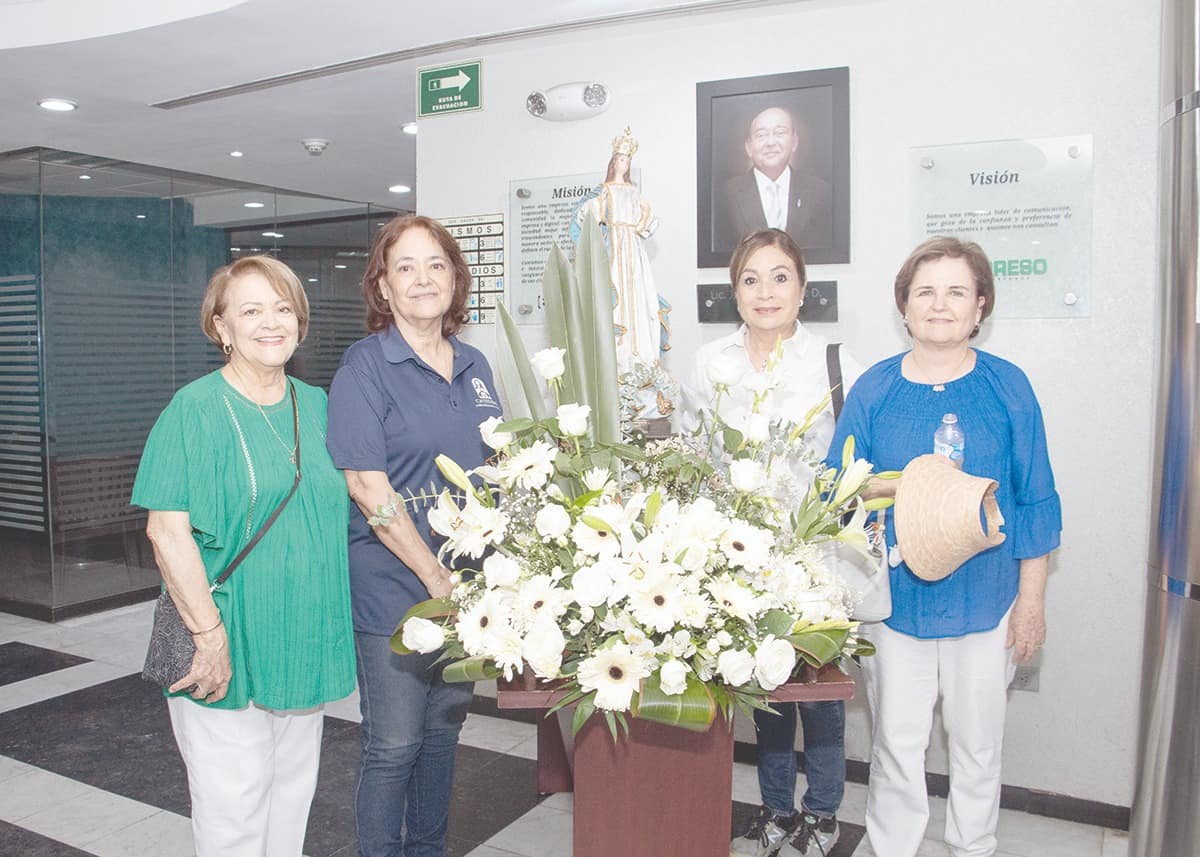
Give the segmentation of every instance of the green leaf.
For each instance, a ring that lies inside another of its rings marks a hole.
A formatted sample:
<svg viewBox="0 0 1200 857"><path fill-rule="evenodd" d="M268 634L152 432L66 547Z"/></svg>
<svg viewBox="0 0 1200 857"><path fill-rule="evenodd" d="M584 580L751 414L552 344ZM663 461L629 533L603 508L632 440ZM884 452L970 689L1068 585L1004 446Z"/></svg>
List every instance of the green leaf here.
<svg viewBox="0 0 1200 857"><path fill-rule="evenodd" d="M846 628L839 630L808 630L785 637L796 648L799 655L811 666L818 667L832 662L839 657L849 632Z"/></svg>
<svg viewBox="0 0 1200 857"><path fill-rule="evenodd" d="M584 697L580 700L572 719L572 734L577 735L588 719L595 710L594 700L596 696L594 692Z"/></svg>
<svg viewBox="0 0 1200 857"><path fill-rule="evenodd" d="M721 431L723 444L727 452L735 452L740 449L743 443L743 436L741 432L733 428L727 426Z"/></svg>
<svg viewBox="0 0 1200 857"><path fill-rule="evenodd" d="M768 634L778 637L785 637L791 632L794 621L792 616L785 611L777 609L773 609L766 612L757 624Z"/></svg>
<svg viewBox="0 0 1200 857"><path fill-rule="evenodd" d="M445 682L473 682L498 678L503 672L493 664L490 664L484 656L478 656L465 659L449 664L443 669L442 677Z"/></svg>
<svg viewBox="0 0 1200 857"><path fill-rule="evenodd" d="M862 507L868 511L877 511L891 507L894 503L894 499L887 497L879 497L866 501L862 501Z"/></svg>
<svg viewBox="0 0 1200 857"><path fill-rule="evenodd" d="M585 507L594 500L602 496L604 491L588 491L574 498L570 503L569 508L577 511Z"/></svg>
<svg viewBox="0 0 1200 857"><path fill-rule="evenodd" d="M652 527L662 504L662 497L660 491L656 489L648 496L643 513L643 523L648 530Z"/></svg>
<svg viewBox="0 0 1200 857"><path fill-rule="evenodd" d="M497 307L500 324L496 326L498 334L503 331L503 339L498 336L497 353L507 358L499 361L504 387L509 398L510 410L514 413L527 414L534 419L543 419L546 415L546 408L541 385L535 377L529 357L517 327L503 302L499 300Z"/></svg>
<svg viewBox="0 0 1200 857"><path fill-rule="evenodd" d="M640 692L635 697L631 710L633 717L699 732L706 731L711 725L717 709L713 696L707 685L690 673L687 679L687 686L683 693L676 695L668 695L662 691L659 672L643 680Z"/></svg>
<svg viewBox="0 0 1200 857"><path fill-rule="evenodd" d="M553 244L543 274L543 295L545 303L546 330L550 345L565 349L565 372L562 381L562 401L590 405L582 386L581 377L584 360L583 325L574 275L566 256L557 244Z"/></svg>
<svg viewBox="0 0 1200 857"><path fill-rule="evenodd" d="M525 417L520 417L508 420L499 424L495 429L502 432L519 433L528 430L538 425L538 421Z"/></svg>
<svg viewBox="0 0 1200 857"><path fill-rule="evenodd" d="M585 384L591 406L595 441L616 441L620 439L618 377L616 361L613 316L615 293L612 282L610 262L601 231L594 215L589 211L585 218L576 255L576 278L584 327Z"/></svg>
<svg viewBox="0 0 1200 857"><path fill-rule="evenodd" d="M633 445L614 442L605 442L598 445L603 449L610 451L617 457L623 460L630 461L642 461L646 460L646 453L641 449Z"/></svg>
<svg viewBox="0 0 1200 857"><path fill-rule="evenodd" d="M596 516L588 514L581 514L578 520L595 530L599 532L607 532L611 533L613 530L612 526L606 521Z"/></svg>
<svg viewBox="0 0 1200 857"><path fill-rule="evenodd" d="M842 454L842 471L848 469L854 460L854 454L855 444L853 435L848 435L844 443Z"/></svg>

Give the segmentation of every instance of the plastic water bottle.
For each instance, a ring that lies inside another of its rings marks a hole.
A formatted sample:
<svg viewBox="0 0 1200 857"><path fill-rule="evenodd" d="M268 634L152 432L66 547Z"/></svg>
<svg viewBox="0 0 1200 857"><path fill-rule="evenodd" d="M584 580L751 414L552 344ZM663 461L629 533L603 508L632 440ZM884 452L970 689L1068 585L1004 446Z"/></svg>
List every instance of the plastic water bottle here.
<svg viewBox="0 0 1200 857"><path fill-rule="evenodd" d="M958 425L957 415L948 413L943 416L941 424L934 434L934 452L947 457L957 467L961 470L965 439L962 429Z"/></svg>

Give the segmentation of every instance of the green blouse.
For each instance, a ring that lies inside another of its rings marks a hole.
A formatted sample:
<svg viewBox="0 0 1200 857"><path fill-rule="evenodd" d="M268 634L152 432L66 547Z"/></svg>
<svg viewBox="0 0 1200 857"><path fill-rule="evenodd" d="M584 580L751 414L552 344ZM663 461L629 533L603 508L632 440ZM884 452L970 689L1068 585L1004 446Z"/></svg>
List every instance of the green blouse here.
<svg viewBox="0 0 1200 857"><path fill-rule="evenodd" d="M234 709L253 703L272 709L302 709L347 696L355 686L355 659L349 597L347 540L348 498L344 476L334 467L325 446L327 394L294 378L299 413L302 478L295 495L270 529L214 596L227 630L233 673L227 696L211 707ZM186 511L210 582L214 581L287 495L296 472L289 458L293 437L291 396L261 410L215 371L181 388L160 416L147 439L133 491L132 504L151 510Z"/></svg>

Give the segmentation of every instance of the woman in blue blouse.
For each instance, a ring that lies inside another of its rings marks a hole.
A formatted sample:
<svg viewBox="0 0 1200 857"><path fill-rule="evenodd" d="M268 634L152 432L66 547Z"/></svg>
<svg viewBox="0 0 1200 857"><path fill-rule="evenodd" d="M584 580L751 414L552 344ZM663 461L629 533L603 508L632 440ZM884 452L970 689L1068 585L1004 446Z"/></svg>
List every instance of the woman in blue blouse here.
<svg viewBox="0 0 1200 857"><path fill-rule="evenodd" d="M1017 664L1028 662L1045 641L1044 597L1048 554L1059 545L1061 511L1049 462L1041 411L1026 375L1013 364L968 346L994 307L995 292L990 263L979 245L941 236L919 245L903 264L895 280L895 300L912 340L912 350L877 363L860 378L848 396L830 450L840 450L847 435L856 437L856 453L881 470L902 470L911 459L933 451L933 435L947 412L955 414L966 438L962 466L965 472L998 480L997 500L1005 522L1006 541L973 557L948 577L932 583L917 578L902 561L890 570L894 613L886 622L869 627L878 655L863 660L866 688L874 723L866 826L878 857L914 857L922 841L929 816L924 764L935 704L940 696L949 749L950 787L944 839L953 857L987 857L995 852L1001 781L1000 770L1007 690ZM874 494L894 493L897 482L876 480ZM888 544L896 543L889 519Z"/></svg>
<svg viewBox="0 0 1200 857"><path fill-rule="evenodd" d="M369 336L348 348L330 387L327 445L335 466L343 470L353 503L349 525L350 591L358 666L363 756L355 803L360 857L440 857L444 856L457 740L472 698L472 684L443 682L437 653L397 655L389 647L389 637L410 607L431 597L447 596L451 589L450 571L438 560L440 541L429 528L426 504L392 507L394 492L404 496L447 487L434 462L440 452L469 469L480 465L491 451L482 441L478 425L501 412L491 370L483 354L457 337L465 322L472 281L471 269L452 235L440 223L419 215L394 218L375 236L363 282ZM384 519L371 527L369 517ZM379 513L391 506L393 515Z"/></svg>

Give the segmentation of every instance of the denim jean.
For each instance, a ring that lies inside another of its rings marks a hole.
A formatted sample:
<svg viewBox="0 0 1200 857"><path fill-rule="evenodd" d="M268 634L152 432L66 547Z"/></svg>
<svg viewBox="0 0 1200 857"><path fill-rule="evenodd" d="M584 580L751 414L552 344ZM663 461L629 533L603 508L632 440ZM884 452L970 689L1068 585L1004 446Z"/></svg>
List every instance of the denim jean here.
<svg viewBox="0 0 1200 857"><path fill-rule="evenodd" d="M398 655L391 651L389 637L355 632L362 727L363 760L355 798L355 810L361 857L440 857L444 856L457 740L474 692L472 683L446 683L441 680L441 668L432 666L439 653Z"/></svg>
<svg viewBox="0 0 1200 857"><path fill-rule="evenodd" d="M778 714L755 710L754 718L758 732L758 777L763 804L778 814L790 814L795 808L795 793L797 778L797 759L795 750L796 716L798 707L804 734L807 788L801 802L802 809L820 817L836 815L844 794L846 771L844 743L845 707L842 701L776 703L771 706Z"/></svg>

